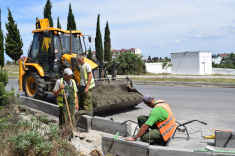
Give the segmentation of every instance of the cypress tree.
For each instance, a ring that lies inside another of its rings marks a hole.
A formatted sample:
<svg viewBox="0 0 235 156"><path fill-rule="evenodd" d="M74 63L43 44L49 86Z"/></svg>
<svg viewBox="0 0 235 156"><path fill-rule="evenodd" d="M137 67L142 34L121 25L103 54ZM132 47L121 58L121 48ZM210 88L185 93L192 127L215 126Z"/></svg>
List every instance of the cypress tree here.
<svg viewBox="0 0 235 156"><path fill-rule="evenodd" d="M91 60L92 60L92 55L91 46L89 49L87 58Z"/></svg>
<svg viewBox="0 0 235 156"><path fill-rule="evenodd" d="M105 30L104 45L104 60L106 61L110 61L112 60L111 49L111 45L110 32L108 22L107 20Z"/></svg>
<svg viewBox="0 0 235 156"><path fill-rule="evenodd" d="M20 57L23 53L22 46L23 48L23 44L21 36L16 24L12 16L10 9L8 7L8 23L6 23L6 28L8 32L7 34L6 32L5 43L5 51L8 56L13 60L15 61L15 66L16 64L16 62Z"/></svg>
<svg viewBox="0 0 235 156"><path fill-rule="evenodd" d="M49 20L50 26L51 27L53 27L53 20L51 14L52 2L51 4L50 0L47 0L46 4L45 5L43 15L44 13L44 18L47 18Z"/></svg>
<svg viewBox="0 0 235 156"><path fill-rule="evenodd" d="M59 21L59 16L57 19L57 28L61 29L61 25Z"/></svg>
<svg viewBox="0 0 235 156"><path fill-rule="evenodd" d="M4 43L3 32L1 26L1 8L0 10L0 62L1 70L4 66L4 45L3 47Z"/></svg>
<svg viewBox="0 0 235 156"><path fill-rule="evenodd" d="M37 16L36 18L36 22L35 23L37 22L38 18ZM37 24L35 24L36 27L37 30Z"/></svg>
<svg viewBox="0 0 235 156"><path fill-rule="evenodd" d="M100 29L100 14L98 14L97 21L96 33L95 44L96 53L96 57L99 62L102 62L104 58L103 53L102 39Z"/></svg>
<svg viewBox="0 0 235 156"><path fill-rule="evenodd" d="M67 30L71 30L69 29L73 30L76 30L76 24L74 16L72 12L71 3L69 3L69 9L67 21Z"/></svg>

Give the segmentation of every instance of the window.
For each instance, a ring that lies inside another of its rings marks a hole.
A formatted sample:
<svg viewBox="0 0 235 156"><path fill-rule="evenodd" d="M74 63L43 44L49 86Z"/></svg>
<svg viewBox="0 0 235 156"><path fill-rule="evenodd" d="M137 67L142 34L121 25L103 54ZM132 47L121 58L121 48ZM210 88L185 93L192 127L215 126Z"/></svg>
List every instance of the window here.
<svg viewBox="0 0 235 156"><path fill-rule="evenodd" d="M38 47L39 33L35 33L34 36L33 42L31 50L30 54L31 52L31 57L35 59L36 58L37 58L38 51Z"/></svg>

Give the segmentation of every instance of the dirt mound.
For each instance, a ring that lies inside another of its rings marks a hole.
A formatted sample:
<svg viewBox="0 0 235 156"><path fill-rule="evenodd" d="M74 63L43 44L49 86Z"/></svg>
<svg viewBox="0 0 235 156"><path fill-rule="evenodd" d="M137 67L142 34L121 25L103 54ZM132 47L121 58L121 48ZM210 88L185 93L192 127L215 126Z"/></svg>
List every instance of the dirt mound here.
<svg viewBox="0 0 235 156"><path fill-rule="evenodd" d="M121 103L125 103L127 106L132 104L133 103L137 103L140 101L141 103L142 95L139 93L134 92L129 89L128 90L128 85L98 85L93 89L92 94L92 99L94 107L98 107L108 105L115 105Z"/></svg>

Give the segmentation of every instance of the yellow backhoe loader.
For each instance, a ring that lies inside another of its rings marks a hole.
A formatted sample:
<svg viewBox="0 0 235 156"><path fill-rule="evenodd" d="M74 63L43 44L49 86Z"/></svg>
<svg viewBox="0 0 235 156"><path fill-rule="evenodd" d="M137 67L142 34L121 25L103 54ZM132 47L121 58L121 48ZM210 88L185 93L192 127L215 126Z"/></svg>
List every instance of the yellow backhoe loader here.
<svg viewBox="0 0 235 156"><path fill-rule="evenodd" d="M98 64L86 58L87 51L82 46L82 40L84 43L84 37L80 31L73 30L73 31L63 30L56 28L49 27L49 23L48 19L42 19L37 21L36 24L37 29L33 31L33 40L30 46L27 59L20 61L19 72L19 90L25 92L25 96L29 97L44 100L48 94L52 94L53 89L57 80L63 76L63 70L66 68L71 68L74 74L73 80L74 78L78 85L80 81L79 65L75 58L77 54L83 54L85 61L90 64L95 78L96 85L92 92L92 99L94 107L94 113L98 113L135 106L141 103L142 94L133 88L132 82L129 78L123 79L116 79L118 63L116 61L113 65L112 78L108 78L106 74L106 63L102 62Z"/></svg>

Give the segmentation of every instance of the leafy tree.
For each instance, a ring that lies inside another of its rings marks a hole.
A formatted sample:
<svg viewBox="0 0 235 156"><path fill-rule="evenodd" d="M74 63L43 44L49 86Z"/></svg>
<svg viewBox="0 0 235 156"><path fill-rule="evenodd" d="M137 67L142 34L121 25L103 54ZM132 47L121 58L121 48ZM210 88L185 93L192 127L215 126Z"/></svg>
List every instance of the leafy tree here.
<svg viewBox="0 0 235 156"><path fill-rule="evenodd" d="M12 62L8 60L6 62L7 65L12 65Z"/></svg>
<svg viewBox="0 0 235 156"><path fill-rule="evenodd" d="M152 59L155 63L156 61L156 57L153 57Z"/></svg>
<svg viewBox="0 0 235 156"><path fill-rule="evenodd" d="M104 60L109 62L112 61L111 46L110 32L108 22L107 20L105 30L104 45Z"/></svg>
<svg viewBox="0 0 235 156"><path fill-rule="evenodd" d="M91 60L92 60L92 55L91 46L89 49L87 58Z"/></svg>
<svg viewBox="0 0 235 156"><path fill-rule="evenodd" d="M166 78L167 76L167 69L172 66L171 62L167 62L169 61L165 59L165 60L162 65L162 69L165 69Z"/></svg>
<svg viewBox="0 0 235 156"><path fill-rule="evenodd" d="M223 64L225 62L225 58L223 57L221 60L220 64Z"/></svg>
<svg viewBox="0 0 235 156"><path fill-rule="evenodd" d="M49 20L50 26L51 27L53 27L53 20L51 14L52 2L51 4L50 0L47 0L46 4L45 5L43 15L44 13L44 18L47 18Z"/></svg>
<svg viewBox="0 0 235 156"><path fill-rule="evenodd" d="M235 55L232 51L229 58L233 63L235 66Z"/></svg>
<svg viewBox="0 0 235 156"><path fill-rule="evenodd" d="M16 62L20 57L23 53L22 46L23 48L23 44L22 39L20 35L20 33L17 27L17 25L14 20L11 13L10 9L8 7L8 23L6 23L6 28L8 32L7 34L6 32L6 36L5 41L6 39L5 47L5 51L8 56L13 60L15 61L15 66L16 64Z"/></svg>
<svg viewBox="0 0 235 156"><path fill-rule="evenodd" d="M1 8L0 10L0 62L1 70L4 66L4 43L3 32L1 26Z"/></svg>
<svg viewBox="0 0 235 156"><path fill-rule="evenodd" d="M100 30L100 14L98 14L97 21L96 33L95 44L96 53L96 57L99 62L102 62L104 59L103 49L102 42L102 38Z"/></svg>
<svg viewBox="0 0 235 156"><path fill-rule="evenodd" d="M151 56L149 54L148 61L151 61Z"/></svg>
<svg viewBox="0 0 235 156"><path fill-rule="evenodd" d="M161 60L163 58L160 57L159 59Z"/></svg>
<svg viewBox="0 0 235 156"><path fill-rule="evenodd" d="M67 21L67 30L71 30L69 29L73 30L76 30L76 24L74 16L72 12L71 3L69 3L69 9Z"/></svg>
<svg viewBox="0 0 235 156"><path fill-rule="evenodd" d="M59 20L59 16L57 19L57 28L61 29L61 25Z"/></svg>
<svg viewBox="0 0 235 156"><path fill-rule="evenodd" d="M118 74L132 74L139 75L145 73L146 73L146 68L145 63L141 60L142 56L133 54L132 53L128 53L126 54L122 54L118 55L117 60L117 61L121 63L120 64L118 68Z"/></svg>

